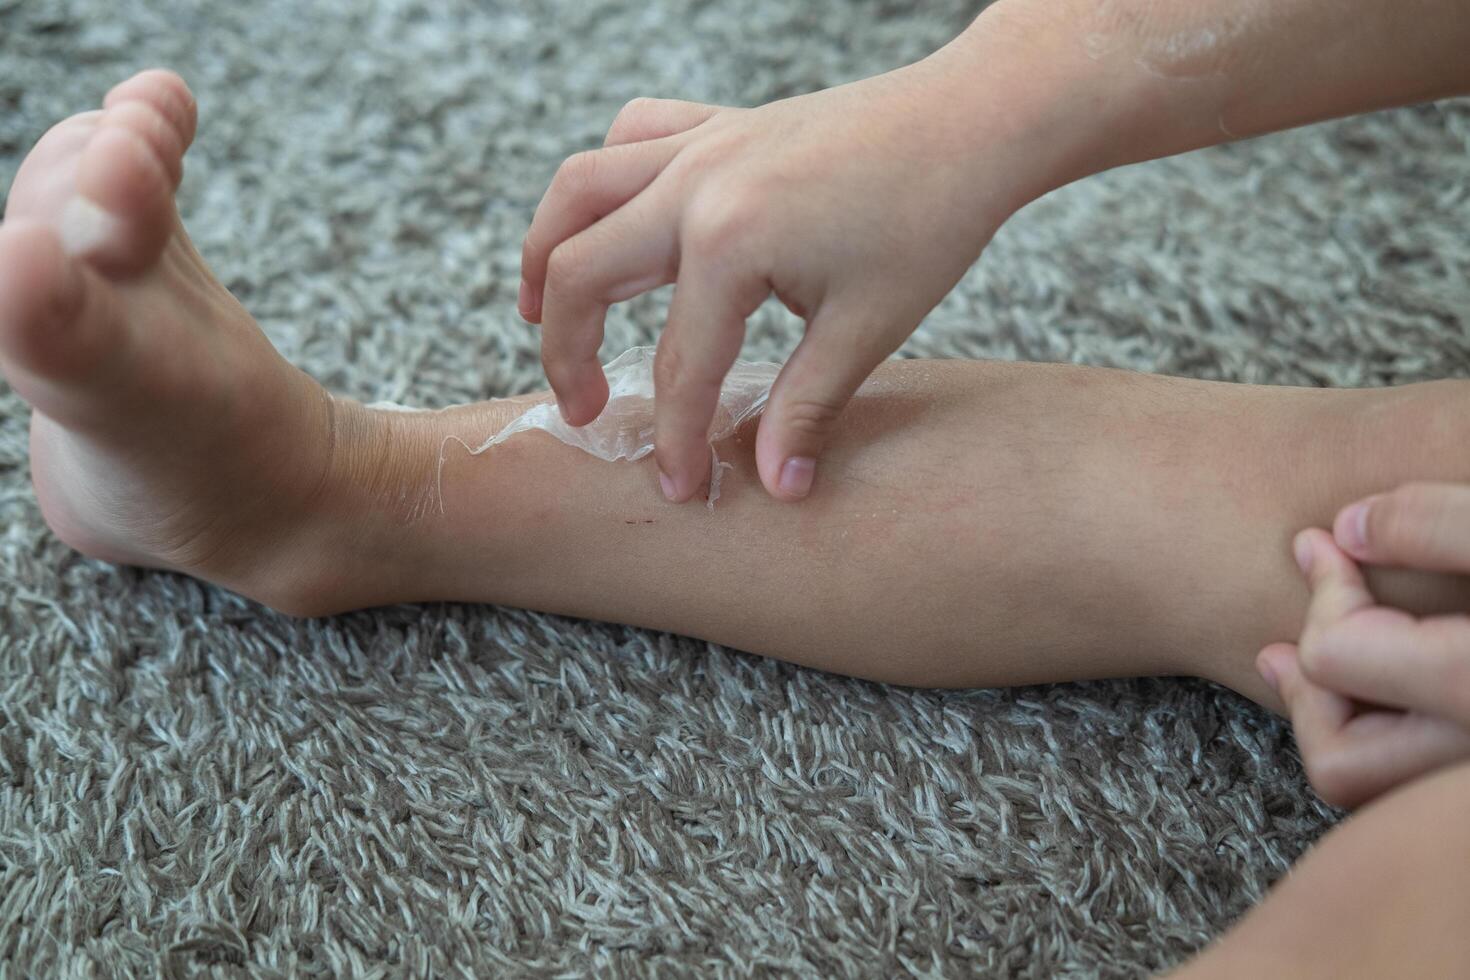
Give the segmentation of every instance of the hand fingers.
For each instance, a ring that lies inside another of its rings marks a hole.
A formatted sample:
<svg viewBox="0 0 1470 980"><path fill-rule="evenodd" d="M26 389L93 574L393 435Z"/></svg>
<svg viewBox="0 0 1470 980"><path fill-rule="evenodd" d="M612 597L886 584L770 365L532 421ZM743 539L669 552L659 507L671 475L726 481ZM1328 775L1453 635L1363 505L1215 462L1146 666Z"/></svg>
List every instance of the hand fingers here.
<svg viewBox="0 0 1470 980"><path fill-rule="evenodd" d="M1328 746L1327 739L1347 722L1353 713L1352 702L1347 698L1312 683L1300 670L1296 646L1278 642L1263 649L1257 658L1258 669L1285 702L1303 757L1315 757Z"/></svg>
<svg viewBox="0 0 1470 980"><path fill-rule="evenodd" d="M795 501L807 497L813 485L817 461L842 412L859 387L893 348L873 341L895 335L892 331L860 322L867 314L850 310L836 300L828 300L812 318L805 335L777 377L759 424L756 447L757 467L766 490L777 499Z"/></svg>
<svg viewBox="0 0 1470 980"><path fill-rule="evenodd" d="M557 246L547 264L542 325L542 364L564 417L573 425L584 425L596 418L607 402L607 385L598 358L607 306L673 280L675 269L675 238L672 223L664 217L665 203L656 189L651 189L603 220Z"/></svg>
<svg viewBox="0 0 1470 980"><path fill-rule="evenodd" d="M660 138L684 132L700 124L725 108L720 106L677 100L645 98L636 98L625 105L616 116L607 133L604 145L611 146Z"/></svg>
<svg viewBox="0 0 1470 980"><path fill-rule="evenodd" d="M1359 561L1443 572L1470 572L1470 486L1458 484L1414 483L1351 504L1339 513L1334 523L1334 534L1340 547Z"/></svg>
<svg viewBox="0 0 1470 980"><path fill-rule="evenodd" d="M1326 685L1344 694L1364 700L1441 717L1470 727L1470 618L1462 616L1433 617L1420 620L1398 610L1379 607L1355 613L1339 623L1303 637L1300 654L1304 670L1314 683Z"/></svg>
<svg viewBox="0 0 1470 980"><path fill-rule="evenodd" d="M522 246L522 281L518 305L521 315L530 322L540 322L544 316L543 296L550 257L560 245L644 191L674 156L679 146L672 142L651 141L579 153L563 162L538 206Z"/></svg>
<svg viewBox="0 0 1470 980"><path fill-rule="evenodd" d="M687 501L709 477L711 463L708 434L726 373L737 357L744 337L745 321L767 294L768 288L762 279L740 279L718 265L682 260L667 323L659 343L654 365L655 393L655 450L663 493L673 502Z"/></svg>
<svg viewBox="0 0 1470 980"><path fill-rule="evenodd" d="M1338 548L1333 538L1313 528L1298 535L1295 544L1299 561L1306 571L1313 594L1301 636L1300 658L1303 671L1315 683L1370 702L1405 708L1470 724L1470 617L1448 616L1419 620L1399 610L1376 606L1355 562Z"/></svg>
<svg viewBox="0 0 1470 980"><path fill-rule="evenodd" d="M1319 529L1308 529L1295 536L1294 550L1298 563L1307 577L1312 596L1301 635L1304 644L1308 643L1313 634L1327 628L1356 610L1372 607L1375 603L1356 564L1337 547L1329 534Z"/></svg>
<svg viewBox="0 0 1470 980"><path fill-rule="evenodd" d="M1450 721L1420 714L1378 710L1356 713L1350 701L1312 683L1301 671L1298 658L1290 644L1276 644L1261 652L1258 662L1286 701L1300 751L1311 782L1323 799L1338 806L1355 807L1402 783L1470 755L1470 731Z"/></svg>

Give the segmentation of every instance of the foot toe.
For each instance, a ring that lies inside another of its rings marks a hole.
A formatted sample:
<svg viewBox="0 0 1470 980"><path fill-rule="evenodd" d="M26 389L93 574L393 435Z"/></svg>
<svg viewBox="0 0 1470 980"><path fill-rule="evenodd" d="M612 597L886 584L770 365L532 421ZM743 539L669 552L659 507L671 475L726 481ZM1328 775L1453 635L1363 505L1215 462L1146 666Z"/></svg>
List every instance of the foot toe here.
<svg viewBox="0 0 1470 980"><path fill-rule="evenodd" d="M87 395L120 360L126 340L124 326L108 302L107 285L81 263L67 256L55 231L41 222L21 221L0 225L0 365L15 388L40 411L60 420L82 420L94 400Z"/></svg>
<svg viewBox="0 0 1470 980"><path fill-rule="evenodd" d="M76 197L67 203L58 219L62 242L70 254L84 257L110 276L125 276L143 272L155 263L176 226L172 177L148 141L128 125L101 125L83 150L76 177Z"/></svg>
<svg viewBox="0 0 1470 980"><path fill-rule="evenodd" d="M171 123L184 149L192 143L197 127L197 103L184 80L176 73L166 69L151 69L139 73L114 87L104 99L104 108L110 109L125 102L138 101L149 104Z"/></svg>
<svg viewBox="0 0 1470 980"><path fill-rule="evenodd" d="M149 102L138 100L121 101L105 110L97 123L102 127L117 127L126 129L141 138L152 150L157 160L169 177L171 187L176 189L182 176L182 158L186 148L172 123Z"/></svg>
<svg viewBox="0 0 1470 980"><path fill-rule="evenodd" d="M52 126L41 138L17 170L6 201L5 219L42 218L49 214L54 214L71 195L74 188L76 169L82 150L97 130L103 110L94 110L72 116Z"/></svg>

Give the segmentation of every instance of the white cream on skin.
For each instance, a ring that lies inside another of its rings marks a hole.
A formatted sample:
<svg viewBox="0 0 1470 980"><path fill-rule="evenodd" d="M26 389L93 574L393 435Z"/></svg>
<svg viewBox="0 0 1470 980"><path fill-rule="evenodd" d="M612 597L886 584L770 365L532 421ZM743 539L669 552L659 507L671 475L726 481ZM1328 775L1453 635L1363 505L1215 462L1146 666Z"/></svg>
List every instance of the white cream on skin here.
<svg viewBox="0 0 1470 980"><path fill-rule="evenodd" d="M552 400L535 405L474 448L451 436L444 443L459 442L476 457L522 432L543 431L564 443L605 461L637 461L654 452L654 372L655 348L635 346L603 367L610 388L607 405L595 421L577 428L566 423ZM741 425L761 413L781 365L772 363L737 361L727 374L708 434L711 456L708 506L712 509L719 496L722 473L732 465L720 460L713 444L732 436ZM387 402L371 406L388 410L413 411Z"/></svg>

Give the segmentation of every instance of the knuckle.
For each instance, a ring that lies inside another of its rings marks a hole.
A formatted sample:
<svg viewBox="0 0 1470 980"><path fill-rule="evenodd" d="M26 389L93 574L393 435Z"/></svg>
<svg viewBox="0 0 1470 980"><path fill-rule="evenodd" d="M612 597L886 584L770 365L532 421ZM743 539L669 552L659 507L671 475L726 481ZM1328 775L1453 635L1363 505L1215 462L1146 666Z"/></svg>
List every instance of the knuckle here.
<svg viewBox="0 0 1470 980"><path fill-rule="evenodd" d="M788 431L815 436L823 436L830 432L835 425L841 413L841 407L820 399L798 397L783 403L780 408L781 423Z"/></svg>
<svg viewBox="0 0 1470 980"><path fill-rule="evenodd" d="M547 279L546 290L557 291L565 289L586 268L587 260L584 254L585 249L575 237L562 242L551 251L547 258Z"/></svg>
<svg viewBox="0 0 1470 980"><path fill-rule="evenodd" d="M626 102L615 115L608 128L604 141L604 146L626 141L641 128L641 121L649 112L649 105L653 100L642 97L638 97Z"/></svg>
<svg viewBox="0 0 1470 980"><path fill-rule="evenodd" d="M745 247L758 235L764 216L753 194L741 186L726 186L717 191L706 191L693 198L686 211L682 231L683 246L698 258L709 260L727 259Z"/></svg>
<svg viewBox="0 0 1470 980"><path fill-rule="evenodd" d="M1416 551L1433 542L1442 509L1441 497L1431 485L1419 483L1411 483L1402 486L1374 502L1370 510L1367 527L1369 544L1376 549L1389 553Z"/></svg>
<svg viewBox="0 0 1470 980"><path fill-rule="evenodd" d="M573 370L565 354L546 343L543 336L541 359L543 373L552 389L559 397L572 391L571 380L573 376Z"/></svg>
<svg viewBox="0 0 1470 980"><path fill-rule="evenodd" d="M599 167L600 160L598 152L594 150L584 150L567 157L559 166L552 182L553 191L559 196L578 198L584 196L594 184Z"/></svg>
<svg viewBox="0 0 1470 980"><path fill-rule="evenodd" d="M723 374L700 358L691 359L681 352L678 346L668 345L667 349L660 350L654 362L654 380L657 397L667 405L676 402L687 406L691 401L700 402L706 396L717 398L723 381ZM687 418L689 410L682 408L676 418L671 412L669 424L680 430L700 428Z"/></svg>
<svg viewBox="0 0 1470 980"><path fill-rule="evenodd" d="M676 396L692 379L689 363L678 347L672 344L665 344L659 350L654 360L653 371L656 390L663 397Z"/></svg>
<svg viewBox="0 0 1470 980"><path fill-rule="evenodd" d="M651 115L659 106L660 100L644 96L640 96L631 99L624 104L614 118L614 126L631 124L647 115Z"/></svg>

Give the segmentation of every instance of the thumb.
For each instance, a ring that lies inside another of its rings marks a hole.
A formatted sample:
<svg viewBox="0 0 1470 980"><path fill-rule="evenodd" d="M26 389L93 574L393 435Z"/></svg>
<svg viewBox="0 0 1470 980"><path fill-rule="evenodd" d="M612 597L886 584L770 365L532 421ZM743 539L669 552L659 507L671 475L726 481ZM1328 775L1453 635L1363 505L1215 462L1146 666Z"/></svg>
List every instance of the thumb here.
<svg viewBox="0 0 1470 980"><path fill-rule="evenodd" d="M756 436L756 463L763 485L774 498L795 502L808 496L814 486L818 458L835 429L841 413L859 387L892 349L864 342L865 338L882 336L882 330L864 330L851 318L838 316L833 308L823 307L812 317L805 335L774 381Z"/></svg>

